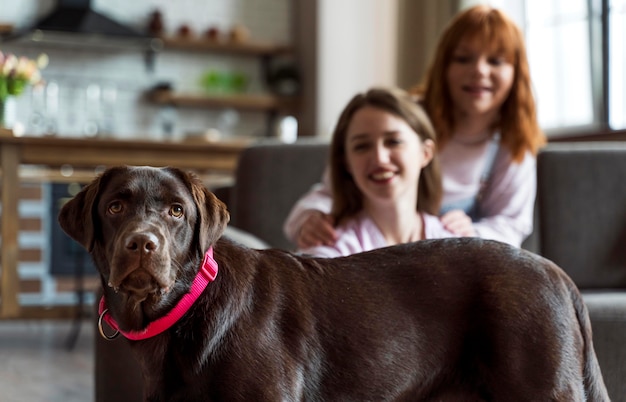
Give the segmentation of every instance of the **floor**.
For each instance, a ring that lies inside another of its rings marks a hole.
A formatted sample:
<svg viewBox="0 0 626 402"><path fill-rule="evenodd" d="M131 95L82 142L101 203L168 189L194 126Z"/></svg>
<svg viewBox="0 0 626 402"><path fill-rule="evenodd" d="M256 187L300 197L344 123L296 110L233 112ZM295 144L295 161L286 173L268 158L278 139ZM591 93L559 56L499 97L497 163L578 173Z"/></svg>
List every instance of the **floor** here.
<svg viewBox="0 0 626 402"><path fill-rule="evenodd" d="M90 319L83 322L72 348L68 347L73 333L72 321L0 321L0 402L93 402L93 368L94 364L93 349L94 326Z"/></svg>

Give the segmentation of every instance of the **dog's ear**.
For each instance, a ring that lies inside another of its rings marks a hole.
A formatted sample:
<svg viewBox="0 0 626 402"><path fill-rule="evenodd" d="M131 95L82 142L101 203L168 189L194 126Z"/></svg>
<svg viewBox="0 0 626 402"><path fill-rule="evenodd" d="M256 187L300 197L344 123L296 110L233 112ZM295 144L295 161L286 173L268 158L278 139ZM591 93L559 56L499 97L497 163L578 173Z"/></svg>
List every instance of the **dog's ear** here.
<svg viewBox="0 0 626 402"><path fill-rule="evenodd" d="M99 176L85 187L75 196L64 204L61 209L58 217L58 221L61 227L69 236L91 252L94 244L94 219L92 211L94 203L97 197L100 187L102 176Z"/></svg>
<svg viewBox="0 0 626 402"><path fill-rule="evenodd" d="M190 175L191 191L199 213L199 245L203 248L202 252L215 243L223 233L230 219L230 215L225 204L220 200L211 192L207 190L200 180Z"/></svg>

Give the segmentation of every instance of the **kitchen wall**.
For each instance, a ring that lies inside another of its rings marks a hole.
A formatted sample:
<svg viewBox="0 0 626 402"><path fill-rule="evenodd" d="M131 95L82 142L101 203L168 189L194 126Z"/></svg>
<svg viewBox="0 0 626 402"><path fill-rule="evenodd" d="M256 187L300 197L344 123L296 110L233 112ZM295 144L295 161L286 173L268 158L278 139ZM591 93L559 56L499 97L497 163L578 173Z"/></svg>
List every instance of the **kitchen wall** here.
<svg viewBox="0 0 626 402"><path fill-rule="evenodd" d="M373 86L388 86L396 84L398 0L318 0L317 63L316 73L317 79L317 135L330 137L335 124L343 108L356 93L364 91Z"/></svg>
<svg viewBox="0 0 626 402"><path fill-rule="evenodd" d="M263 136L267 134L266 115L260 112L243 112L232 110L190 109L176 109L152 105L143 99L144 92L155 84L166 82L173 84L176 90L188 92L201 91L199 81L202 75L209 70L239 72L249 77L249 92L262 92L266 90L261 74L261 67L258 59L167 50L157 55L152 70L147 66L144 54L130 50L107 50L84 48L56 48L7 43L0 43L0 50L33 57L44 51L49 55L50 63L43 73L47 83L46 91L31 90L17 99L17 119L25 125L27 133L35 135L50 133L65 136L95 135L94 122L98 125L99 131L121 138L137 137L146 138L179 138L189 133L197 133L210 128L219 128L224 136ZM166 32L174 34L183 23L199 35L213 25L225 34L236 24L242 24L250 31L250 39L281 44L291 44L292 0L132 0L93 0L92 5L95 10L138 29L144 30L153 11L157 9L162 12ZM17 28L27 27L50 12L56 2L48 0L3 0L0 9L0 23L11 23ZM168 134L168 124L173 124L173 133Z"/></svg>
<svg viewBox="0 0 626 402"><path fill-rule="evenodd" d="M175 2L152 0L122 1L93 0L93 7L135 27L145 27L150 13L157 7L166 15L166 28L172 31L185 22L195 31L201 31L214 24L226 30L238 21L248 26L255 39L294 44L302 79L299 115L299 135L329 136L338 115L349 98L357 92L374 85L412 86L421 79L435 39L456 8L457 0L343 0L339 3L332 0L211 0L180 0ZM172 118L170 111L147 104L141 100L142 90L161 81L174 81L179 89L196 88L198 76L208 68L222 69L227 68L244 72L252 77L252 90L262 89L258 64L251 60L176 52L167 52L159 56L153 72L147 71L141 54L99 53L74 50L70 52L54 51L51 66L44 73L70 87L64 92L72 92L73 87L86 88L94 76L98 78L102 90L109 88L112 82L121 83L116 87L115 132L117 136L146 136L163 138L163 124ZM175 117L178 137L190 131L225 125L234 118L238 120L235 135L265 135L266 121L262 114L242 113L236 115L213 110L193 111L181 109ZM0 12L0 23L8 21L24 27L35 20L37 15L45 15L53 5L52 0L4 0ZM59 123L66 126L65 135L80 135L82 123L68 129L69 122L77 119L71 105ZM35 55L38 50L21 48L17 50ZM84 92L73 97L84 97Z"/></svg>

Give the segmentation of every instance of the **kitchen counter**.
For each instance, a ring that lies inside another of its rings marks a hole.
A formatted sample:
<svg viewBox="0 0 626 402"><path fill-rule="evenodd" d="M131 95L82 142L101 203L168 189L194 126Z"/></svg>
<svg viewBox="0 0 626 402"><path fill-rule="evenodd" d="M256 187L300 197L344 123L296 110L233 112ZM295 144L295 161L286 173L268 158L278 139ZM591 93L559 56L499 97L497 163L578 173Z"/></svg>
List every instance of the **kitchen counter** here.
<svg viewBox="0 0 626 402"><path fill-rule="evenodd" d="M18 191L21 181L34 179L48 181L66 180L70 172L86 172L79 181L89 181L100 170L107 167L124 164L133 165L171 166L194 171L201 175L232 175L236 168L240 152L253 142L248 139L213 142L187 142L85 138L39 137L15 137L10 130L0 128L0 165L2 177L1 190L2 213L0 231L2 241L0 262L2 269L0 280L0 318L44 318L56 315L50 308L23 307L19 305L18 246L19 219L18 212Z"/></svg>

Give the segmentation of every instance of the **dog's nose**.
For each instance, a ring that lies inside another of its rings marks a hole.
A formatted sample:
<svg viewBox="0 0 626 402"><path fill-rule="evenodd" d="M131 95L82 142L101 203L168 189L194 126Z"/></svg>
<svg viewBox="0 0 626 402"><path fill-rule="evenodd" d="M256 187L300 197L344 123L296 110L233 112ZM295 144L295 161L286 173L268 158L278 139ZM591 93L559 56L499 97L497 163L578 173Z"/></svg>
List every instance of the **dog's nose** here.
<svg viewBox="0 0 626 402"><path fill-rule="evenodd" d="M126 249L130 251L137 252L141 252L150 253L158 250L159 246L159 241L156 235L149 233L144 233L140 234L136 234L132 236L127 240Z"/></svg>

